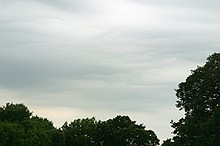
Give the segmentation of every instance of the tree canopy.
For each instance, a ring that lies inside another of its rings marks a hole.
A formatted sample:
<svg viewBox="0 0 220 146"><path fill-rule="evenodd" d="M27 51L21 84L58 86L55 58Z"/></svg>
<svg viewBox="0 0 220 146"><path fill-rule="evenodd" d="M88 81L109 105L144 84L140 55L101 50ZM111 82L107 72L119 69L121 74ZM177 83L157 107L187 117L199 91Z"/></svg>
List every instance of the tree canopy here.
<svg viewBox="0 0 220 146"><path fill-rule="evenodd" d="M32 114L27 107L22 104L17 104L7 103L6 106L0 107L0 121L6 121L10 122L21 121L27 119L29 119L30 118Z"/></svg>
<svg viewBox="0 0 220 146"><path fill-rule="evenodd" d="M185 110L184 111L186 115L177 122L172 122L172 126L174 129L174 133L175 135L172 140L173 141L169 140L165 141L163 145L168 144L177 146L181 145L182 146L218 146L220 143L220 53L214 53L208 57L205 65L200 67L200 66L196 69L192 71L192 74L187 77L186 81L179 84L178 89L176 89L176 95L178 99L176 106L181 110Z"/></svg>
<svg viewBox="0 0 220 146"><path fill-rule="evenodd" d="M52 121L50 121L46 118L42 118L37 116L33 116L32 114L26 106L22 104L7 103L6 106L0 107L0 146L155 146L159 144L159 141L155 133L151 130L147 130L143 124L136 124L136 122L131 120L128 116L118 116L112 119L105 121L98 121L94 118L76 119L68 124L66 121L61 128L54 128Z"/></svg>

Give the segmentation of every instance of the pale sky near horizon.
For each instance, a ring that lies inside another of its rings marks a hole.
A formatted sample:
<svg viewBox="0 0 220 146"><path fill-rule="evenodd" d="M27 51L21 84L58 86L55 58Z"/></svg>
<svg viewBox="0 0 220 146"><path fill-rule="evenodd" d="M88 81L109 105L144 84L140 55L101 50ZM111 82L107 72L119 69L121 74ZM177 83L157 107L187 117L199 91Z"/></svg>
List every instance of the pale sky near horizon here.
<svg viewBox="0 0 220 146"><path fill-rule="evenodd" d="M174 90L198 65L203 65L209 55L220 50L220 1L214 0L91 0L0 0L0 106L5 105L6 102L23 103L36 114L42 117L46 117L59 127L66 121L72 121L77 118L95 117L99 119L104 120L120 115L128 115L131 119L144 124L148 129L152 129L157 135L161 141L172 136L172 129L169 123L171 119L178 120L182 115L175 106L176 99Z"/></svg>

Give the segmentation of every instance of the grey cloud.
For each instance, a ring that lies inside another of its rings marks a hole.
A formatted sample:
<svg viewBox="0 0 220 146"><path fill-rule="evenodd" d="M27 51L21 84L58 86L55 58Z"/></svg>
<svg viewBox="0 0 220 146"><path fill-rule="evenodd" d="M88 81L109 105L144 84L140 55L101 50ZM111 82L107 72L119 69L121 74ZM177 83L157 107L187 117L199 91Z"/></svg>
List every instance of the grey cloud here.
<svg viewBox="0 0 220 146"><path fill-rule="evenodd" d="M46 59L42 56L33 56L30 59L29 56L19 56L17 59L15 55L14 57L2 58L0 60L1 61L0 66L2 70L1 73L1 84L6 86L6 85L14 87L31 87L31 85L37 86L34 84L39 83L44 84L48 81L55 79L71 80L80 79L85 79L90 77L88 76L97 75L95 76L104 75L106 76L119 73L124 71L108 65L107 64L91 63L91 61L86 59L82 62L80 61L81 57L74 57L66 61L64 56L60 58L46 58ZM49 52L43 52L47 54Z"/></svg>

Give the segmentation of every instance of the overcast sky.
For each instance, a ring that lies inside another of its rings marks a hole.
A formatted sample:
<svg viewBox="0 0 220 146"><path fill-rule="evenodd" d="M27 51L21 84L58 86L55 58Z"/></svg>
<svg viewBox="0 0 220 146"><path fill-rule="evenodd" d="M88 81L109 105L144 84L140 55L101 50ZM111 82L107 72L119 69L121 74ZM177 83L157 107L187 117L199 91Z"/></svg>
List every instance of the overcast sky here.
<svg viewBox="0 0 220 146"><path fill-rule="evenodd" d="M1 106L8 102L23 103L37 115L48 118L53 121L56 126L60 126L66 121L72 121L76 118L84 118L94 116L98 119L105 120L119 115L128 115L131 119L144 124L147 128L153 130L161 140L171 137L172 128L169 123L171 119L178 120L182 115L175 106L176 99L174 89L190 74L190 70L195 69L197 65L203 65L209 55L220 50L220 0L214 0L91 0L0 0L0 102Z"/></svg>

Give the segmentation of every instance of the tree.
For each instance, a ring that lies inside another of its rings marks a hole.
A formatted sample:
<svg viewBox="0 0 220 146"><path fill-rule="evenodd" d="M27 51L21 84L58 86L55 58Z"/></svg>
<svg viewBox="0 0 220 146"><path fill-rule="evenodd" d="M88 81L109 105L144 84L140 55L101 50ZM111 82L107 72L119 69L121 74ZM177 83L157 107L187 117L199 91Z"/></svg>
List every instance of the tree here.
<svg viewBox="0 0 220 146"><path fill-rule="evenodd" d="M136 122L131 120L128 116L117 116L116 118L110 119L105 122L102 122L101 127L101 131L102 142L103 146L113 146L111 145L118 146L155 146L159 144L159 141L157 137L154 132L150 130L146 130L145 128L146 127L141 124L140 125L136 124Z"/></svg>
<svg viewBox="0 0 220 146"><path fill-rule="evenodd" d="M30 118L32 114L27 107L22 104L16 104L10 103L6 103L6 106L0 107L0 121L16 122L25 120Z"/></svg>
<svg viewBox="0 0 220 146"><path fill-rule="evenodd" d="M25 130L26 131L25 136L25 141L26 145L31 145L48 146L52 146L53 144L53 134L55 133L56 129L54 127L52 122L45 118L43 118L36 116L32 116L30 120L27 120L22 123Z"/></svg>
<svg viewBox="0 0 220 146"><path fill-rule="evenodd" d="M26 107L22 104L17 104L7 103L6 106L0 107L0 146L24 146L25 144L25 131L23 126L21 123L25 121L30 119L32 113L29 111L27 107Z"/></svg>
<svg viewBox="0 0 220 146"><path fill-rule="evenodd" d="M72 122L69 124L66 122L62 127L63 130L65 135L65 142L66 146L94 146L98 145L97 136L97 122L95 119L95 118L88 118L84 119L77 119Z"/></svg>
<svg viewBox="0 0 220 146"><path fill-rule="evenodd" d="M172 127L175 129L174 132L175 135L173 139L175 145L188 146L215 146L219 145L220 141L220 53L215 53L209 56L205 65L201 67L197 67L197 69L193 70L191 75L187 77L186 81L179 84L179 88L176 91L176 95L178 99L176 106L181 110L185 110L185 116L177 122L172 122Z"/></svg>
<svg viewBox="0 0 220 146"><path fill-rule="evenodd" d="M41 118L37 116L31 116L32 114L28 109L27 107L22 104L19 104L7 103L6 106L0 107L0 146L31 146L29 145L36 146L55 146L54 141L55 143L54 135L55 137L56 128L54 128L53 123L45 118Z"/></svg>
<svg viewBox="0 0 220 146"><path fill-rule="evenodd" d="M75 120L69 124L66 122L62 127L65 137L65 142L66 146L73 146L71 145L78 146L132 146L155 146L159 144L159 141L157 137L153 131L145 129L145 126L136 124L136 122L131 120L128 116L117 116L116 118L110 119L106 121L97 121L93 118L79 119Z"/></svg>

